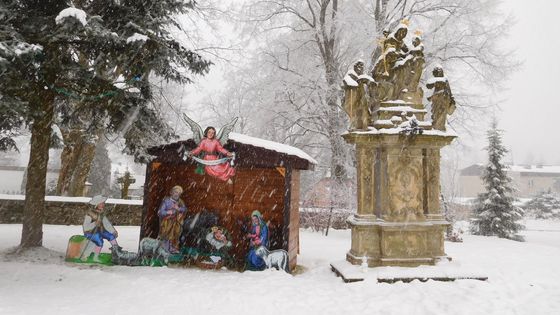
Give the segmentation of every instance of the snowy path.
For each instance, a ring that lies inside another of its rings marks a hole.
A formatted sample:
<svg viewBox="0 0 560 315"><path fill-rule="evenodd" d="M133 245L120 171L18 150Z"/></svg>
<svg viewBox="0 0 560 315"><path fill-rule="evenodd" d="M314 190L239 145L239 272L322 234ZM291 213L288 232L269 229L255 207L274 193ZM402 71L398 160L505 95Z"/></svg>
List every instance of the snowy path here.
<svg viewBox="0 0 560 315"><path fill-rule="evenodd" d="M46 225L44 229L44 244L48 249L30 256L24 261L14 262L0 255L0 314L257 314L489 314L560 314L560 231L560 222L529 221L526 233L528 242L522 243L494 238L465 236L465 243L446 243L446 251L453 259L452 265L457 268L484 272L490 278L487 282L468 280L441 283L436 281L388 284L379 284L369 278L362 282L345 284L330 271L329 262L343 259L350 245L350 231L331 231L329 237L302 230L299 263L307 269L303 274L292 276L279 271L252 272L206 271L195 269L182 269L139 267L94 267L69 265L61 261L69 235L79 234L81 227ZM0 252L19 244L22 225L0 225ZM138 227L119 227L119 241L125 249L135 251L138 240ZM546 232L537 230L555 230Z"/></svg>

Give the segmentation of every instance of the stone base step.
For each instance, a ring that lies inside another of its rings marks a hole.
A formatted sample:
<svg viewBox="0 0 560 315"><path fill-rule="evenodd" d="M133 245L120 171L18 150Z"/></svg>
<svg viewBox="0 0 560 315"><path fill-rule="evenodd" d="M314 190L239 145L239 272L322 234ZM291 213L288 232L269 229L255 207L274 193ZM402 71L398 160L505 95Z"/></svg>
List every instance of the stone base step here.
<svg viewBox="0 0 560 315"><path fill-rule="evenodd" d="M407 283L416 280L423 282L430 280L439 281L450 281L470 279L473 280L487 281L488 277L480 273L466 270L462 270L458 268L450 268L447 266L426 266L411 268L392 267L390 268L384 267L364 268L359 265L353 265L347 261L343 260L330 263L332 271L346 283L368 280L375 281L379 283L390 283L403 282Z"/></svg>

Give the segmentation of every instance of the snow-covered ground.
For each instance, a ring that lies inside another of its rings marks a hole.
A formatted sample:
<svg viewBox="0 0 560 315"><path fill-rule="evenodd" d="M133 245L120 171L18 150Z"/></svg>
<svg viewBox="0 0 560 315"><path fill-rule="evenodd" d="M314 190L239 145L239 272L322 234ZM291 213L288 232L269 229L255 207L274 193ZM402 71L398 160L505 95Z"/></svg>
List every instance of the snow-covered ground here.
<svg viewBox="0 0 560 315"><path fill-rule="evenodd" d="M21 225L0 225L0 314L281 314L528 314L560 314L560 222L540 221L527 221L526 242L522 243L490 237L480 237L465 235L463 243L446 243L446 251L454 260L438 268L451 268L469 273L473 272L490 277L488 281L466 280L443 282L436 281L387 284L377 283L373 277L368 277L365 281L347 284L331 272L329 263L343 258L350 245L350 231L331 231L328 237L308 231L301 231L301 254L298 262L306 269L303 273L294 276L278 271L250 272L211 271L188 269L113 266L107 267L66 264L63 260L67 240L71 235L80 233L81 226L63 226L45 225L44 230L44 245L47 249L15 259L5 253L20 242ZM139 232L138 227L119 227L119 241L126 250L136 251ZM389 269L372 268L366 274L401 272L401 268Z"/></svg>

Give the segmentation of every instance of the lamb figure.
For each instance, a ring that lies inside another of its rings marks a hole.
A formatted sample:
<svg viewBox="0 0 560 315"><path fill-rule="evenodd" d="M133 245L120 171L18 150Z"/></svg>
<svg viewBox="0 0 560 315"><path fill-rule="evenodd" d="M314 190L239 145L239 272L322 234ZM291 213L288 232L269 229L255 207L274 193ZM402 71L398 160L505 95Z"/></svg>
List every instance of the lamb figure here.
<svg viewBox="0 0 560 315"><path fill-rule="evenodd" d="M136 266L139 265L139 256L137 253L125 251L119 246L113 246L112 248L111 246L111 251L112 263L116 265Z"/></svg>
<svg viewBox="0 0 560 315"><path fill-rule="evenodd" d="M160 240L155 239L146 237L140 241L139 252L139 257L141 257L143 262L146 262L147 259L155 258L163 262L167 265L169 260L170 252L166 250L163 244Z"/></svg>
<svg viewBox="0 0 560 315"><path fill-rule="evenodd" d="M288 254L285 250L279 249L281 250L277 250L269 251L265 246L259 246L255 251L256 255L260 257L265 261L267 269L274 267L279 270L283 270L289 274L289 263Z"/></svg>

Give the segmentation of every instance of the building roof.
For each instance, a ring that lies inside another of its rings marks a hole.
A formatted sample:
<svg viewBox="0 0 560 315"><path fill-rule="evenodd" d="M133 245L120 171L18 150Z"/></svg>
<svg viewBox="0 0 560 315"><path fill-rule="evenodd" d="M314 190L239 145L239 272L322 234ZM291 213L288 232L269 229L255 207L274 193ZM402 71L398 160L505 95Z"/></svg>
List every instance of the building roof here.
<svg viewBox="0 0 560 315"><path fill-rule="evenodd" d="M514 172L525 173L544 173L555 174L556 176L560 176L560 166L548 165L510 165L508 171Z"/></svg>
<svg viewBox="0 0 560 315"><path fill-rule="evenodd" d="M283 167L290 166L296 169L311 170L317 163L317 161L300 149L284 144L232 132L224 148L236 154L235 159L236 165L246 167ZM158 161L176 163L195 163L191 160L183 161L183 154L186 150L190 151L197 146L193 138L172 143L153 147L147 150L150 155L156 156Z"/></svg>
<svg viewBox="0 0 560 315"><path fill-rule="evenodd" d="M560 177L560 166L552 165L507 165L507 171L511 173L519 173L524 176L533 175L547 176L556 177ZM465 168L460 171L460 175L465 176L479 176L483 173L485 166L482 164L474 164Z"/></svg>
<svg viewBox="0 0 560 315"><path fill-rule="evenodd" d="M460 173L461 176L478 176L482 175L484 168L485 167L481 164L474 164L472 165L467 167L461 170Z"/></svg>

